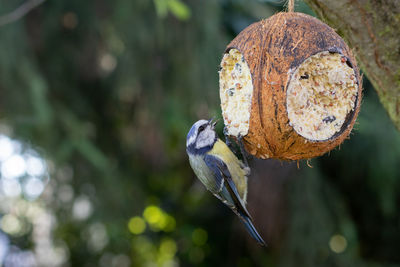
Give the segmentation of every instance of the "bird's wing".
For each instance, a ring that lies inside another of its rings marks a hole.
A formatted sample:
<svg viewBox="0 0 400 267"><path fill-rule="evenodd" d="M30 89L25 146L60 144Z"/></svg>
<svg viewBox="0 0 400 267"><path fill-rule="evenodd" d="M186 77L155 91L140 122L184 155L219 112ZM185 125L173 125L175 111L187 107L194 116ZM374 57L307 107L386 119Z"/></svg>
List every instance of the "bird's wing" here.
<svg viewBox="0 0 400 267"><path fill-rule="evenodd" d="M243 215L248 216L250 219L251 217L245 206L242 201L238 192L235 184L232 178L227 166L221 159L217 157L212 155L206 154L204 160L209 169L214 173L216 180L221 181L221 191L224 184L229 193L230 197L233 201L232 205L234 205L238 213L243 216Z"/></svg>
<svg viewBox="0 0 400 267"><path fill-rule="evenodd" d="M228 204L239 217L244 224L246 229L253 238L260 244L264 246L266 245L264 241L257 231L254 225L253 225L251 217L244 204L240 197L235 184L232 178L228 168L224 161L217 157L209 154L205 154L204 161L208 167L214 175L216 183L219 183L220 188L219 192L219 196L216 194L217 197L224 201L225 204Z"/></svg>

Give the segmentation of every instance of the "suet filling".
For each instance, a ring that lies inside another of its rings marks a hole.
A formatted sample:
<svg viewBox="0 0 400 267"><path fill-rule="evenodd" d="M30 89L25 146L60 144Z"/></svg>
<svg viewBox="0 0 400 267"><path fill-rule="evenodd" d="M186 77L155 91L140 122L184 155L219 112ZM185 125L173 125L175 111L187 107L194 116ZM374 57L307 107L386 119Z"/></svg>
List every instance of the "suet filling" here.
<svg viewBox="0 0 400 267"><path fill-rule="evenodd" d="M289 83L287 91L287 111L290 124L298 134L310 140L320 141L328 139L340 132L348 114L354 110L357 97L358 87L355 71L347 61L347 58L338 53L332 53L325 51L314 55L305 60L292 74Z"/></svg>
<svg viewBox="0 0 400 267"><path fill-rule="evenodd" d="M221 106L224 123L227 128L228 135L239 137L239 135L243 136L247 135L249 127L249 123L253 90L253 86L249 67L240 51L236 49L230 49L229 52L224 55L221 64L221 69L219 73L219 82L220 90Z"/></svg>

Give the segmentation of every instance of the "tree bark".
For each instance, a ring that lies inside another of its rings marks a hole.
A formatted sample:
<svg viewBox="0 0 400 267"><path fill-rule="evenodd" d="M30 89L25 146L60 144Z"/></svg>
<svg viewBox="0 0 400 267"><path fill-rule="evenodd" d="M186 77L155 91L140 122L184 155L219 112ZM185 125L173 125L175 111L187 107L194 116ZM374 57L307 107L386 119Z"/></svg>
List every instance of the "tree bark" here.
<svg viewBox="0 0 400 267"><path fill-rule="evenodd" d="M375 88L382 104L388 113L395 126L400 130L400 0L304 0L316 12L319 17L332 27L345 39L353 50L362 69Z"/></svg>

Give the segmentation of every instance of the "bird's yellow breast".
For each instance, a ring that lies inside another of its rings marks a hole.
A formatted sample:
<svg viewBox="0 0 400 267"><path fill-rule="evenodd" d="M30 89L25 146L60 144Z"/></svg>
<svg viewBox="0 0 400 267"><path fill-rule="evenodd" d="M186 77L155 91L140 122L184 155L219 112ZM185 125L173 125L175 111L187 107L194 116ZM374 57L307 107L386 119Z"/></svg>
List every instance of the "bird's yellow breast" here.
<svg viewBox="0 0 400 267"><path fill-rule="evenodd" d="M235 155L230 149L222 140L218 139L211 150L207 153L219 158L226 164L234 182L237 188L239 195L246 204L247 192L247 172L244 168L243 164Z"/></svg>

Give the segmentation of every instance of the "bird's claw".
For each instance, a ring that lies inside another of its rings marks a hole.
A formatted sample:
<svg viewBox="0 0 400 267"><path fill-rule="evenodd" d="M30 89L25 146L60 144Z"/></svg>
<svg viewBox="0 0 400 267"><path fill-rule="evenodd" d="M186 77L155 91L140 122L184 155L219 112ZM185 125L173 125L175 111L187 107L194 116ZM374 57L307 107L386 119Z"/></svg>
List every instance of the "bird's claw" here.
<svg viewBox="0 0 400 267"><path fill-rule="evenodd" d="M250 169L249 166L248 161L247 159L248 155L245 149L244 150L243 137L241 134L239 134L236 141L240 149L240 151L242 155L243 161L246 168ZM233 150L233 145L230 136L229 136L227 127L225 126L223 130L223 133L225 137L225 142L228 147L232 150Z"/></svg>
<svg viewBox="0 0 400 267"><path fill-rule="evenodd" d="M244 147L243 141L243 137L240 133L237 138L238 142L237 142L239 146L243 159L244 163L247 168L249 168L249 166L247 158L248 155Z"/></svg>
<svg viewBox="0 0 400 267"><path fill-rule="evenodd" d="M233 147L232 144L231 140L229 136L228 131L226 126L224 126L223 133L225 137L225 142L228 147L232 150Z"/></svg>

